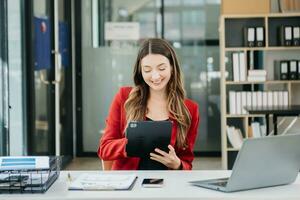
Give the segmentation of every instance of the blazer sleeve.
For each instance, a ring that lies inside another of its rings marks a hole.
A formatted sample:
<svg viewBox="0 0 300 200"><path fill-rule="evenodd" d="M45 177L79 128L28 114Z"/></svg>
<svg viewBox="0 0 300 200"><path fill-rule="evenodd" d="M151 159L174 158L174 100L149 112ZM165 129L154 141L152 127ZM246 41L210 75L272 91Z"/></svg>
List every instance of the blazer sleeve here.
<svg viewBox="0 0 300 200"><path fill-rule="evenodd" d="M192 110L194 111L192 115L192 119L191 126L188 132L187 137L187 147L178 149L177 154L177 155L180 159L182 164L182 169L185 170L191 170L192 168L192 161L194 160L194 156L193 152L194 146L196 140L198 129L198 127L200 119L198 106L196 103L196 105Z"/></svg>
<svg viewBox="0 0 300 200"><path fill-rule="evenodd" d="M114 160L127 157L126 156L125 149L126 143L127 145L127 140L122 132L121 127L121 122L122 124L121 118L123 106L122 92L122 88L121 88L114 98L110 108L108 116L106 120L106 125L104 133L101 139L100 140L98 150L98 157L104 160Z"/></svg>

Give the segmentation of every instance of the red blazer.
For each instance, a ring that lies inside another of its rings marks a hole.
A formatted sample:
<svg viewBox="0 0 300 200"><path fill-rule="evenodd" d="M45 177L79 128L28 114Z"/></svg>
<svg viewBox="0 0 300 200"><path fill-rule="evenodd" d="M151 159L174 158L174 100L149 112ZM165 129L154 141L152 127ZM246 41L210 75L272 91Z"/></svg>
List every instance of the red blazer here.
<svg viewBox="0 0 300 200"><path fill-rule="evenodd" d="M113 160L112 170L134 170L138 169L140 158L136 157L126 157L125 147L127 143L127 139L124 134L126 125L126 116L125 112L124 105L132 88L130 87L122 87L116 95L114 99L110 108L108 117L106 120L106 126L104 134L101 138L99 143L98 154L99 158L106 160ZM193 149L196 139L199 121L199 116L198 105L194 102L188 99L184 102L187 107L190 113L191 117L191 126L188 131L187 138L187 148L179 148L175 147L177 128L177 122L172 119L173 123L171 138L170 144L174 147L177 155L180 159L184 170L192 170L192 162L194 158Z"/></svg>

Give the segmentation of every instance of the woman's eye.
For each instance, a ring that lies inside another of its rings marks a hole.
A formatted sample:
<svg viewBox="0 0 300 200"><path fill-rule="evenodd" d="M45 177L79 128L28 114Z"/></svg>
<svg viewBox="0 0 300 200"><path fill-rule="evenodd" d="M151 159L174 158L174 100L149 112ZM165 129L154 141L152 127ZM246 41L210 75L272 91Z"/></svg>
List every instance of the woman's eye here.
<svg viewBox="0 0 300 200"><path fill-rule="evenodd" d="M145 73L147 73L151 72L151 70L144 70Z"/></svg>
<svg viewBox="0 0 300 200"><path fill-rule="evenodd" d="M160 71L164 71L166 69L164 68L159 68Z"/></svg>

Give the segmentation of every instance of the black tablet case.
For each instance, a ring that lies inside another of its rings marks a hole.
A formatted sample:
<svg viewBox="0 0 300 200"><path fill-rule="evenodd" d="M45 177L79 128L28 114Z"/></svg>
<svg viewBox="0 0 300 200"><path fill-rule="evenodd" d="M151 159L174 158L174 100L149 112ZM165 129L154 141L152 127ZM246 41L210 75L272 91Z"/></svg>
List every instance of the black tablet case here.
<svg viewBox="0 0 300 200"><path fill-rule="evenodd" d="M126 136L128 140L126 147L127 156L132 157L149 157L150 152L154 152L154 148L158 148L168 153L168 146L170 143L172 128L172 121L135 121L129 123L126 132Z"/></svg>

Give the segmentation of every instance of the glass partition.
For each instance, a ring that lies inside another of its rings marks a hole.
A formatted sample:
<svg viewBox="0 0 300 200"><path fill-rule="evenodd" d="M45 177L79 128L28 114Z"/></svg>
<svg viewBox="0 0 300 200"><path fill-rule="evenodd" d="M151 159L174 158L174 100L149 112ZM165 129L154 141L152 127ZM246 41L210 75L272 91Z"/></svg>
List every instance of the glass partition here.
<svg viewBox="0 0 300 200"><path fill-rule="evenodd" d="M220 98L219 81L220 77L219 68L219 51L218 24L220 1L190 0L163 1L157 0L134 0L126 1L122 0L102 1L83 1L82 12L82 84L83 148L83 152L95 152L102 133L110 104L119 87L125 85L132 85L132 73L139 42L143 39L149 37L162 37L171 42L179 56L182 65L187 96L198 103L200 107L201 121L199 128L199 135L195 148L195 152L220 152L221 145L220 136ZM105 22L138 22L140 27L140 35L139 40L104 40ZM94 42L95 35L99 36ZM92 9L96 5L99 9Z"/></svg>
<svg viewBox="0 0 300 200"><path fill-rule="evenodd" d="M0 156L3 156L8 154L8 103L8 66L7 62L8 58L7 39L7 1L0 1Z"/></svg>

